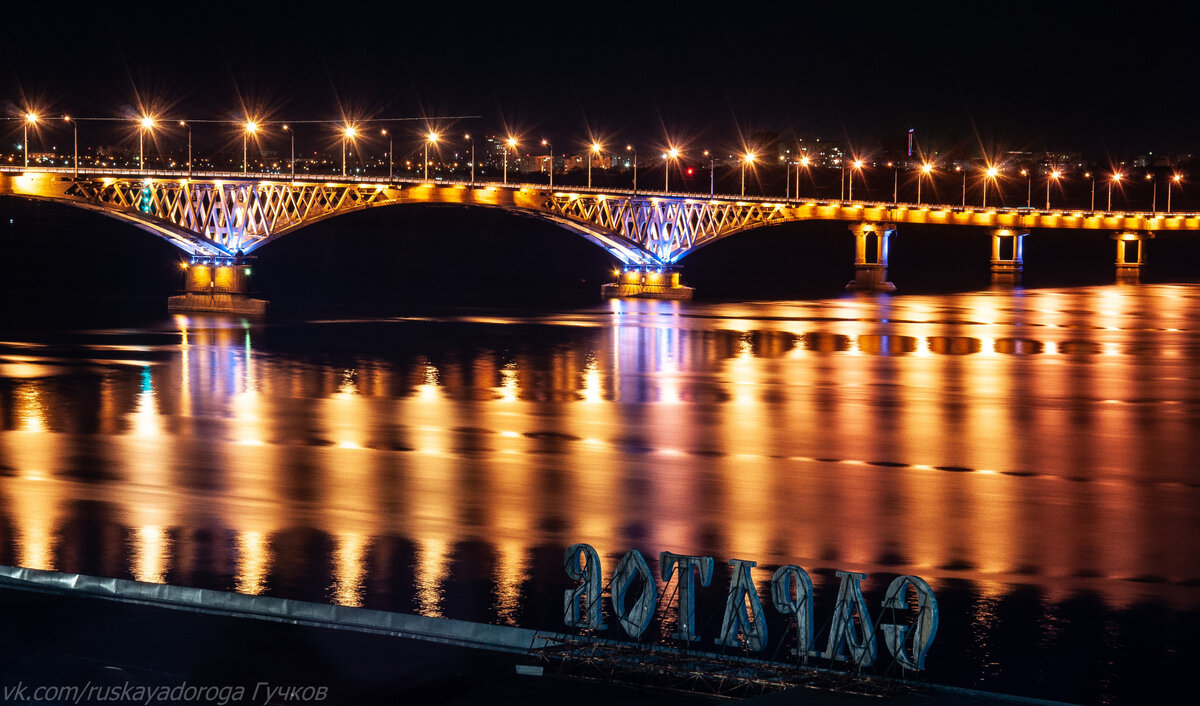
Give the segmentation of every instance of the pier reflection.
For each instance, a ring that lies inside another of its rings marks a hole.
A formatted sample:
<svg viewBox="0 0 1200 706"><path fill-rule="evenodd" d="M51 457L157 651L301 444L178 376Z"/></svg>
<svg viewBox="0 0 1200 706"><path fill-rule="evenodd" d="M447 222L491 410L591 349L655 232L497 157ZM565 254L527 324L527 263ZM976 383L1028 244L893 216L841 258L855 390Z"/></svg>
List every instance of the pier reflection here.
<svg viewBox="0 0 1200 706"><path fill-rule="evenodd" d="M627 548L755 559L763 569L798 562L824 587L833 568L970 583L979 600L971 609L983 643L995 604L1018 586L1035 586L1051 605L1086 590L1118 609L1147 598L1195 609L1200 559L1176 551L1170 538L1195 536L1200 524L1191 460L1197 456L1197 378L1189 363L1200 350L1199 287L1147 286L776 303L715 305L613 300L595 311L559 316L314 323L292 328L179 316L158 330L89 332L68 343L35 341L0 343L0 469L4 551L13 564L220 588L520 624L529 594L551 595L563 581L555 554L574 541L595 544L610 567ZM463 585L488 595L482 608L460 608Z"/></svg>

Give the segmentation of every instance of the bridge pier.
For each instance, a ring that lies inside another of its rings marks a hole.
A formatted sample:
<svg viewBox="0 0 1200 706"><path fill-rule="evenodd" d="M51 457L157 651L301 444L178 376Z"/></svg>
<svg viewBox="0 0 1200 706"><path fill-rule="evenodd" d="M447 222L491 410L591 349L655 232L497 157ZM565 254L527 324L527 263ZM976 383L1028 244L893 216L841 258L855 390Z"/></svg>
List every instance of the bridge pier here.
<svg viewBox="0 0 1200 706"><path fill-rule="evenodd" d="M856 237L855 279L846 285L846 289L852 291L895 291L895 285L887 279L889 247L889 239L897 233L896 225L890 224L864 222L849 226L849 229Z"/></svg>
<svg viewBox="0 0 1200 706"><path fill-rule="evenodd" d="M602 298L638 298L688 300L693 299L694 289L681 284L679 272L669 267L662 267L631 265L626 265L616 272L617 281L602 285L601 294Z"/></svg>
<svg viewBox="0 0 1200 706"><path fill-rule="evenodd" d="M992 254L991 263L992 283L997 284L1018 284L1021 280L1023 269L1023 238L1029 234L1027 230L1004 229L995 229L992 234Z"/></svg>
<svg viewBox="0 0 1200 706"><path fill-rule="evenodd" d="M1144 232L1119 232L1112 236L1117 245L1116 272L1118 282L1138 282L1145 255L1144 241L1154 238L1154 233Z"/></svg>
<svg viewBox="0 0 1200 706"><path fill-rule="evenodd" d="M193 257L190 262L184 265L184 295L169 297L168 312L209 312L251 315L262 315L266 313L268 304L266 300L249 297L251 265L242 258L228 257Z"/></svg>

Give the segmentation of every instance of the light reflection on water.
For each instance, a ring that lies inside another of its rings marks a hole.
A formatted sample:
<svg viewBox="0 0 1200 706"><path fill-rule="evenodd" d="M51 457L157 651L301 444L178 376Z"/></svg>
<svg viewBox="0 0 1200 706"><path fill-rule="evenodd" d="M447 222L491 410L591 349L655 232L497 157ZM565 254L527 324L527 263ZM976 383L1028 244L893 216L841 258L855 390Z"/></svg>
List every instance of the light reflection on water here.
<svg viewBox="0 0 1200 706"><path fill-rule="evenodd" d="M1200 288L1186 286L1111 287L1071 290L999 291L943 296L856 297L822 301L715 305L614 301L592 311L549 315L424 317L415 320L322 322L289 326L178 316L158 330L79 332L60 339L0 343L0 486L6 555L13 564L272 594L513 624L557 622L529 601L562 601L561 549L575 541L595 544L609 570L627 548L758 560L759 589L765 594L771 567L795 562L812 571L818 592L829 589L833 568L924 576L937 590L966 582L973 599L962 613L942 616L972 626L960 649L973 649L977 683L1002 669L993 655L998 605L1021 586L1038 590L1043 641L1054 642L1063 625L1055 607L1086 591L1115 612L1147 601L1183 612L1199 609L1200 557L1177 544L1200 529L1196 458Z"/></svg>

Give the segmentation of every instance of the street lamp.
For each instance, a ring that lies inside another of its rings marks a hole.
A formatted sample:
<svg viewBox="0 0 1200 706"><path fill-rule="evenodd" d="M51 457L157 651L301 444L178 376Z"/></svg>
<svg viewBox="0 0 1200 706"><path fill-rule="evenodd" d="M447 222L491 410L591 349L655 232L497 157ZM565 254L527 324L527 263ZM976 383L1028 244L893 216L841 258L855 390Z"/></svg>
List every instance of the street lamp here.
<svg viewBox="0 0 1200 706"><path fill-rule="evenodd" d="M782 154L779 159L785 163L785 201L790 200L790 169L791 161L784 156Z"/></svg>
<svg viewBox="0 0 1200 706"><path fill-rule="evenodd" d="M1118 182L1123 178L1123 174L1120 172L1115 172L1110 179L1108 185L1108 199L1106 211L1111 212L1111 202L1112 188L1113 184Z"/></svg>
<svg viewBox="0 0 1200 706"><path fill-rule="evenodd" d="M668 151L664 156L666 165L665 172L664 192L669 192L669 174L671 165L671 161L677 160L681 152L676 147L670 147Z"/></svg>
<svg viewBox="0 0 1200 706"><path fill-rule="evenodd" d="M347 126L343 129L342 150L342 176L345 177L347 172L346 165L347 142L355 138L357 134L356 128L352 126Z"/></svg>
<svg viewBox="0 0 1200 706"><path fill-rule="evenodd" d="M554 155L552 145L547 139L542 139L542 145L548 148L549 160L549 188L553 188Z"/></svg>
<svg viewBox="0 0 1200 706"><path fill-rule="evenodd" d="M592 160L600 156L602 147L599 143L593 142L591 146L591 154L589 154L588 169L588 179L587 184L590 189L592 186Z"/></svg>
<svg viewBox="0 0 1200 706"><path fill-rule="evenodd" d="M291 146L291 157L290 161L291 173L291 180L294 181L295 177L295 169L296 165L295 154L295 131L286 124L282 126L282 130L289 133Z"/></svg>
<svg viewBox="0 0 1200 706"><path fill-rule="evenodd" d="M471 146L470 171L470 183L473 187L475 180L475 151L473 139L470 134L466 134L465 139L469 141Z"/></svg>
<svg viewBox="0 0 1200 706"><path fill-rule="evenodd" d="M850 175L849 184L849 201L853 202L853 170ZM856 159L852 164L854 170L861 172L864 162L861 160Z"/></svg>
<svg viewBox="0 0 1200 706"><path fill-rule="evenodd" d="M1156 213L1156 201L1157 181L1150 173L1146 173L1145 179L1152 182L1152 213Z"/></svg>
<svg viewBox="0 0 1200 706"><path fill-rule="evenodd" d="M633 180L632 184L633 188L633 196L636 196L637 192L637 163L638 165L637 149L631 145L627 145L626 150L632 152L633 156Z"/></svg>
<svg viewBox="0 0 1200 706"><path fill-rule="evenodd" d="M515 156L517 142L515 138L510 136L506 141L503 148L504 165L503 170L503 183L507 185L507 157L508 149L513 149Z"/></svg>
<svg viewBox="0 0 1200 706"><path fill-rule="evenodd" d="M1182 175L1177 173L1173 175L1171 180L1168 184L1168 190L1167 213L1171 213L1171 188L1172 184L1181 184Z"/></svg>
<svg viewBox="0 0 1200 706"><path fill-rule="evenodd" d="M1094 212L1095 208L1094 204L1095 200L1095 174L1091 172L1085 172L1084 176L1091 179L1091 192L1090 211Z"/></svg>
<svg viewBox="0 0 1200 706"><path fill-rule="evenodd" d="M809 169L811 163L809 157L804 156L799 159L796 175L796 182L795 195L797 200L799 199L800 181L800 168L803 168L807 172Z"/></svg>
<svg viewBox="0 0 1200 706"><path fill-rule="evenodd" d="M77 121L72 120L70 116L64 116L64 121L71 123L73 130L73 161L74 165L73 170L73 178L77 179L78 177L79 158L78 153L78 144Z"/></svg>
<svg viewBox="0 0 1200 706"><path fill-rule="evenodd" d="M986 170L983 185L982 208L986 209L986 204L987 186L989 181L996 181L998 176L999 171L998 167L990 166Z"/></svg>
<svg viewBox="0 0 1200 706"><path fill-rule="evenodd" d="M1056 169L1051 171L1046 183L1046 210L1050 210L1050 187L1052 179L1056 184L1061 177L1061 172Z"/></svg>
<svg viewBox="0 0 1200 706"><path fill-rule="evenodd" d="M145 132L152 130L155 126L154 119L150 116L143 116L139 122L139 170L144 171L144 159L143 140Z"/></svg>
<svg viewBox="0 0 1200 706"><path fill-rule="evenodd" d="M436 144L440 136L436 132L430 131L427 135L425 140L424 179L427 181L429 177L428 175L429 167L429 148L430 144Z"/></svg>
<svg viewBox="0 0 1200 706"><path fill-rule="evenodd" d="M1031 208L1031 175L1028 169L1021 169L1019 173L1023 176L1026 176L1027 180L1027 208Z"/></svg>
<svg viewBox="0 0 1200 706"><path fill-rule="evenodd" d="M710 197L715 196L715 158L711 155L709 150L703 150L703 156L710 158Z"/></svg>
<svg viewBox="0 0 1200 706"><path fill-rule="evenodd" d="M745 176L746 166L755 162L757 156L752 152L747 152L742 159L741 170L741 195L745 196Z"/></svg>
<svg viewBox="0 0 1200 706"><path fill-rule="evenodd" d="M24 137L23 141L24 157L24 167L28 169L28 129L29 125L37 123L39 117L35 114L31 112L26 114L24 124Z"/></svg>
<svg viewBox="0 0 1200 706"><path fill-rule="evenodd" d="M930 163L924 163L920 168L918 175L918 184L917 205L921 205L921 192L922 182L925 177L930 178L932 184L932 177L933 165Z"/></svg>
<svg viewBox="0 0 1200 706"><path fill-rule="evenodd" d="M967 170L960 165L955 165L955 172L962 172L962 199L961 206L965 209L966 193Z"/></svg>
<svg viewBox="0 0 1200 706"><path fill-rule="evenodd" d="M887 165L889 168L893 168L894 177L893 200L893 204L898 203L898 167L892 162L888 162Z"/></svg>
<svg viewBox="0 0 1200 706"><path fill-rule="evenodd" d="M192 126L184 120L179 121L179 125L187 129L188 139L187 173L189 178L192 176Z"/></svg>
<svg viewBox="0 0 1200 706"><path fill-rule="evenodd" d="M381 130L381 135L387 137L389 141L388 155L388 159L389 173L388 171L389 182L391 182L393 178L393 142L394 136L388 132L389 131L385 128Z"/></svg>
<svg viewBox="0 0 1200 706"><path fill-rule="evenodd" d="M243 136L243 172L244 174L248 172L248 137L251 135L256 135L258 128L257 122L252 121L245 122L242 138Z"/></svg>

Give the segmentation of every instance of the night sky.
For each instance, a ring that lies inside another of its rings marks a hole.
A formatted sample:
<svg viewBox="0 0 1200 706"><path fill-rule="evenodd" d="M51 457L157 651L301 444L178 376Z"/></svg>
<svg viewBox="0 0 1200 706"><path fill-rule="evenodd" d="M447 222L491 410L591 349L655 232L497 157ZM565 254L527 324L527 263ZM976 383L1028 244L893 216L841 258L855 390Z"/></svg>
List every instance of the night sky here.
<svg viewBox="0 0 1200 706"><path fill-rule="evenodd" d="M735 150L760 132L845 141L867 151L914 128L924 149L939 149L957 141L979 151L1082 151L1097 159L1121 159L1148 152L1200 152L1195 116L1200 105L1193 14L1129 4L1118 12L1095 6L1060 10L1041 2L932 6L737 2L711 9L676 2L668 9L628 5L539 4L333 3L318 9L296 3L93 5L75 12L55 6L53 17L27 6L25 24L9 23L3 40L3 102L10 117L31 104L48 115L128 116L145 107L167 118L284 120L478 115L482 118L438 126L481 134L514 131L530 142L549 137L563 153L585 143L589 132L607 141Z"/></svg>

